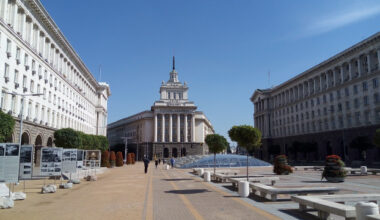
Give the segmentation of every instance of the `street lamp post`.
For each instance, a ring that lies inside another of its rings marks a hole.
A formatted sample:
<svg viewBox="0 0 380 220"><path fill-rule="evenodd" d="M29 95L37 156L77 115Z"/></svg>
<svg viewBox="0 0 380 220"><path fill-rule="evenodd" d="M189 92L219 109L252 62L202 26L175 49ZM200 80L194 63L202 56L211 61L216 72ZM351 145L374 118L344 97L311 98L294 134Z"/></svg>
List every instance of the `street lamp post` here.
<svg viewBox="0 0 380 220"><path fill-rule="evenodd" d="M125 146L124 153L125 162L126 164L127 156L126 151L128 148L127 143L128 145L128 139L132 139L133 138L129 137L124 136L126 137L122 137L120 138L124 139L125 143L124 141Z"/></svg>

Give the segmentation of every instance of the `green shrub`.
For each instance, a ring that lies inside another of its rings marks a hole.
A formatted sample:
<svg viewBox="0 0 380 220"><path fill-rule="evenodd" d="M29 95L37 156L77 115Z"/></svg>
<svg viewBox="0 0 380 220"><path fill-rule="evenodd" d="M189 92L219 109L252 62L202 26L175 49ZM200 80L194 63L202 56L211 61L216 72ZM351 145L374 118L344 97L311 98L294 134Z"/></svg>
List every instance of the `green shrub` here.
<svg viewBox="0 0 380 220"><path fill-rule="evenodd" d="M57 147L68 148L80 148L81 144L81 141L80 134L76 131L70 128L64 128L54 132L54 142Z"/></svg>
<svg viewBox="0 0 380 220"><path fill-rule="evenodd" d="M9 137L12 135L15 123L15 121L12 116L9 115L0 110L0 142L6 142L8 137Z"/></svg>

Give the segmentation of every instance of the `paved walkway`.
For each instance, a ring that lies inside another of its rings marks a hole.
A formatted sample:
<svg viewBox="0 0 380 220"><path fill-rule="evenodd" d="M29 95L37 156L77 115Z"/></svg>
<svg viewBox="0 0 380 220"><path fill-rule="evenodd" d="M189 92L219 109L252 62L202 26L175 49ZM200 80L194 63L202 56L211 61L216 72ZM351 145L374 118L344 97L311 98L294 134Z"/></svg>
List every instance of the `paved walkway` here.
<svg viewBox="0 0 380 220"><path fill-rule="evenodd" d="M169 170L155 169L151 162L148 174L144 174L142 162L135 165L110 169L99 177L97 182L83 182L79 185L74 185L74 189L59 189L55 194L39 194L43 181L41 180L26 181L28 199L24 201L17 201L14 208L6 210L0 210L0 219L109 219L179 219L183 220L192 219L280 219L271 214L256 207L237 196L210 183L205 183L198 178L190 175L183 170L173 169ZM16 187L16 191L22 190L23 183ZM50 184L54 180L48 180Z"/></svg>

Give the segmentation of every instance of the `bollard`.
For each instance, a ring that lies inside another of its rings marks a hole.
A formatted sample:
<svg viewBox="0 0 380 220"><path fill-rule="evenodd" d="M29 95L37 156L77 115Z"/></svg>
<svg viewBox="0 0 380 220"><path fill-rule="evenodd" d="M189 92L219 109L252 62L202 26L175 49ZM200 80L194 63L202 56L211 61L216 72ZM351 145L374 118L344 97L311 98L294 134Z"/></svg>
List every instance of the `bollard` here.
<svg viewBox="0 0 380 220"><path fill-rule="evenodd" d="M204 182L210 182L211 180L211 178L210 171L206 171L205 173L204 171Z"/></svg>
<svg viewBox="0 0 380 220"><path fill-rule="evenodd" d="M169 170L170 168L170 166L169 165L165 165L165 170Z"/></svg>
<svg viewBox="0 0 380 220"><path fill-rule="evenodd" d="M366 166L362 166L360 167L361 173L361 175L367 175L367 167Z"/></svg>
<svg viewBox="0 0 380 220"><path fill-rule="evenodd" d="M198 171L198 175L201 176L204 174L204 169L202 168L201 167Z"/></svg>
<svg viewBox="0 0 380 220"><path fill-rule="evenodd" d="M355 205L356 211L356 219L359 220L365 220L367 219L367 215L379 215L379 208L377 204L370 202L360 202Z"/></svg>
<svg viewBox="0 0 380 220"><path fill-rule="evenodd" d="M249 193L249 183L246 181L240 181L238 187L238 192L241 198L242 197L248 197Z"/></svg>

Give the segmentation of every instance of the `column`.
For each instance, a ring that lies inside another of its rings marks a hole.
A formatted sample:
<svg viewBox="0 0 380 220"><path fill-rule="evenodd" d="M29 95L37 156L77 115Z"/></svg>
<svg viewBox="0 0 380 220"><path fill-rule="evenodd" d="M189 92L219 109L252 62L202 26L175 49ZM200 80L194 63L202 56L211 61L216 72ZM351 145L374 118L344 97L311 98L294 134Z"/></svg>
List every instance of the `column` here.
<svg viewBox="0 0 380 220"><path fill-rule="evenodd" d="M358 69L357 69L359 76L359 78L362 74L361 62L360 57L359 57L357 61L358 63Z"/></svg>
<svg viewBox="0 0 380 220"><path fill-rule="evenodd" d="M172 139L172 128L173 130L172 123L172 114L170 114L169 117L169 142L170 142L174 141Z"/></svg>
<svg viewBox="0 0 380 220"><path fill-rule="evenodd" d="M314 89L314 93L318 92L317 91L317 87L316 78L315 77L311 80L313 81Z"/></svg>
<svg viewBox="0 0 380 220"><path fill-rule="evenodd" d="M161 133L162 137L162 142L165 142L165 114L162 114L162 127L161 125L162 131L162 135Z"/></svg>
<svg viewBox="0 0 380 220"><path fill-rule="evenodd" d="M326 72L326 89L329 88L330 84L329 72L327 70Z"/></svg>
<svg viewBox="0 0 380 220"><path fill-rule="evenodd" d="M191 136L192 140L192 142L195 142L195 114L193 114L192 117L192 127L191 125L192 132Z"/></svg>
<svg viewBox="0 0 380 220"><path fill-rule="evenodd" d="M339 69L340 69L341 77L341 83L345 82L344 81L344 71L343 64L342 64Z"/></svg>
<svg viewBox="0 0 380 220"><path fill-rule="evenodd" d="M377 56L378 62L377 69L380 69L380 49L377 49Z"/></svg>
<svg viewBox="0 0 380 220"><path fill-rule="evenodd" d="M184 118L184 142L188 142L187 135L188 127L187 120L187 116L185 113Z"/></svg>
<svg viewBox="0 0 380 220"><path fill-rule="evenodd" d="M322 81L323 77L321 73L319 76L320 92L321 91L323 90L323 85Z"/></svg>
<svg viewBox="0 0 380 220"><path fill-rule="evenodd" d="M370 51L367 55L367 61L368 69L368 73L372 72L371 71L371 60Z"/></svg>
<svg viewBox="0 0 380 220"><path fill-rule="evenodd" d="M177 142L180 142L181 138L180 140L180 114L178 114L177 117Z"/></svg>
<svg viewBox="0 0 380 220"><path fill-rule="evenodd" d="M353 78L352 73L352 64L351 59L348 63L348 68L349 80L351 80Z"/></svg>
<svg viewBox="0 0 380 220"><path fill-rule="evenodd" d="M154 114L154 142L157 142L157 114Z"/></svg>

